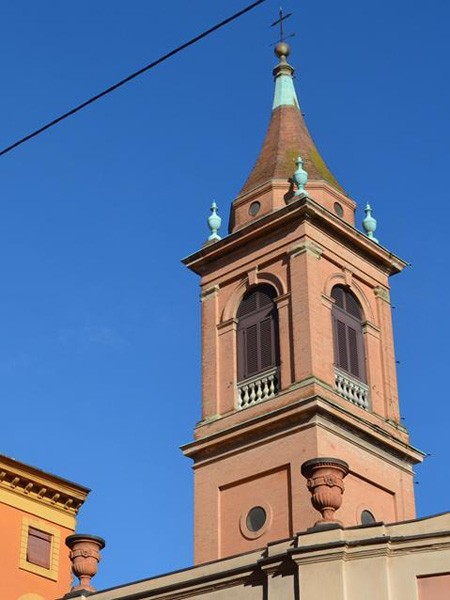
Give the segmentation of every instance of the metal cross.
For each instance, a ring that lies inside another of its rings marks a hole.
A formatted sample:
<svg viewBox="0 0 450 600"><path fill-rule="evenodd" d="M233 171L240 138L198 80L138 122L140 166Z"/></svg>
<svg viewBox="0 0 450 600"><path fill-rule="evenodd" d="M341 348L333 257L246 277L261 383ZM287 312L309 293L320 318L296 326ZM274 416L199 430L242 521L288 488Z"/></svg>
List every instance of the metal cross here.
<svg viewBox="0 0 450 600"><path fill-rule="evenodd" d="M279 12L279 19L272 23L271 27L275 26L279 24L280 26L280 38L279 42L284 42L285 38L284 37L284 21L288 18L293 14L292 12L287 14L288 15L283 15L283 11L282 7L280 7Z"/></svg>

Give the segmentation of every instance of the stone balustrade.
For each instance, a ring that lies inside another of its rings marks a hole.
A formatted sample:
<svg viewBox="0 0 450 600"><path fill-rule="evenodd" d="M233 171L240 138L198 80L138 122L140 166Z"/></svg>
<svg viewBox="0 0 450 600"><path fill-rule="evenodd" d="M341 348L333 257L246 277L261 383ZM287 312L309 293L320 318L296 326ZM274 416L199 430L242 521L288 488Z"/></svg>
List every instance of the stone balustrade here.
<svg viewBox="0 0 450 600"><path fill-rule="evenodd" d="M369 409L369 389L368 385L356 379L335 366L335 384L337 393L347 400L356 405L367 410Z"/></svg>
<svg viewBox="0 0 450 600"><path fill-rule="evenodd" d="M237 405L238 409L244 409L271 398L277 394L279 389L279 376L277 367L269 370L240 382L237 385Z"/></svg>

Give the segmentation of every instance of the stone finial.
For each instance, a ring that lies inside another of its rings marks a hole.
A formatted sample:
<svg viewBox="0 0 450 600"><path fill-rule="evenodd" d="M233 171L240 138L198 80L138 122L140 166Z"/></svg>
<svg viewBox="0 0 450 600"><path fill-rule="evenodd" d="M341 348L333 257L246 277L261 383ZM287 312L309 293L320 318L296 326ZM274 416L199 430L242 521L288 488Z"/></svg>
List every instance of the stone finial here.
<svg viewBox="0 0 450 600"><path fill-rule="evenodd" d="M308 174L303 168L303 160L301 156L298 156L296 160L297 169L293 175L293 179L298 188L296 192L295 191L295 196L299 196L305 193L304 188L307 182L308 178Z"/></svg>
<svg viewBox="0 0 450 600"><path fill-rule="evenodd" d="M216 203L217 202L213 202L211 206L211 214L208 219L208 225L211 232L210 236L208 238L208 242L218 241L222 238L218 234L218 230L220 229L222 220L220 216L217 213L218 207Z"/></svg>
<svg viewBox="0 0 450 600"><path fill-rule="evenodd" d="M105 547L105 541L101 537L85 534L74 534L67 537L65 541L70 550L69 556L72 563L72 571L75 576L79 578L79 584L71 588L70 594L71 598L74 592L95 592L95 588L91 584L91 579L97 572L98 568L98 564L101 559L100 551Z"/></svg>
<svg viewBox="0 0 450 600"><path fill-rule="evenodd" d="M367 236L376 243L379 243L377 238L373 237L377 227L377 223L376 219L372 216L371 212L372 210L370 204L366 203L365 212L366 216L363 220L362 224Z"/></svg>
<svg viewBox="0 0 450 600"><path fill-rule="evenodd" d="M303 463L301 467L301 473L307 480L307 486L312 495L311 501L314 508L320 512L323 517L315 523L315 526L342 525L334 516L335 511L339 509L342 503L342 495L344 491L344 486L343 479L348 474L349 468L348 464L344 461L336 458L327 457L325 458L317 458L311 459Z"/></svg>

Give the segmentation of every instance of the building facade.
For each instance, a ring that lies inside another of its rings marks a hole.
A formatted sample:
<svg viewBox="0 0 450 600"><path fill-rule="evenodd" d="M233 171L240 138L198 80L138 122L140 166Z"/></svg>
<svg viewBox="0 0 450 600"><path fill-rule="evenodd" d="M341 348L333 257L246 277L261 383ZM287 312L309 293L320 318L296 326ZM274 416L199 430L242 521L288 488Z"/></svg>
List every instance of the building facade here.
<svg viewBox="0 0 450 600"><path fill-rule="evenodd" d="M232 206L229 236L206 246L184 261L190 269L201 275L202 315L203 416L195 431L195 440L183 449L194 461L195 495L195 561L199 563L249 551L308 528L315 517L300 469L303 462L316 457L338 457L351 467L346 479L345 502L338 517L345 526L359 525L364 511L378 521L391 522L415 518L413 468L423 455L410 445L408 433L400 421L388 277L403 270L405 262L355 228L355 202L344 193L321 157L307 129L293 85L293 68L287 63L288 45L277 45L280 62L275 68L275 97L268 131L255 167ZM252 509L260 506L267 515L264 526L253 532L245 525ZM298 156L299 175L308 183L295 184L296 160Z"/></svg>
<svg viewBox="0 0 450 600"><path fill-rule="evenodd" d="M64 544L66 537L74 533L76 525L76 515L89 493L88 489L5 456L0 456L0 530L2 534L0 538L0 597L4 600L52 600L66 593L71 585L71 567L68 548Z"/></svg>

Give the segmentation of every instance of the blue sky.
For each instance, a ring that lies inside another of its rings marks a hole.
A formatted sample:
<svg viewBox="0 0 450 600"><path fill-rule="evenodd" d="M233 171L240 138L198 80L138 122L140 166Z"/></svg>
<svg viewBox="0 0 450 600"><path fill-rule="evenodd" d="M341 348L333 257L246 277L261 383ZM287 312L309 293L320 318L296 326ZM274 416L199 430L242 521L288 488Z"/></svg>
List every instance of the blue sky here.
<svg viewBox="0 0 450 600"><path fill-rule="evenodd" d="M108 544L96 583L99 589L187 566L192 563L192 479L190 463L177 448L189 440L200 414L199 319L198 280L180 264L180 259L199 248L208 234L205 221L214 198L226 223L229 206L253 165L269 119L273 88L271 73L275 60L270 47L277 34L267 26L277 17L278 3L270 2L0 160L0 392L3 426L1 452L91 487L93 491L80 515L79 530L105 536ZM432 454L418 471L417 504L419 516L449 510L450 481L442 475L448 472L450 409L448 389L448 177L449 141L448 25L450 5L443 0L422 3L403 0L370 2L327 0L284 5L295 12L286 29L298 33L291 41L297 91L311 131L325 159L345 189L359 204L358 223L367 200L374 206L380 242L413 265L391 281L402 415L414 445ZM11 1L1 1L2 78L0 146L8 144L244 6L244 1L173 0L170 4L143 0Z"/></svg>

